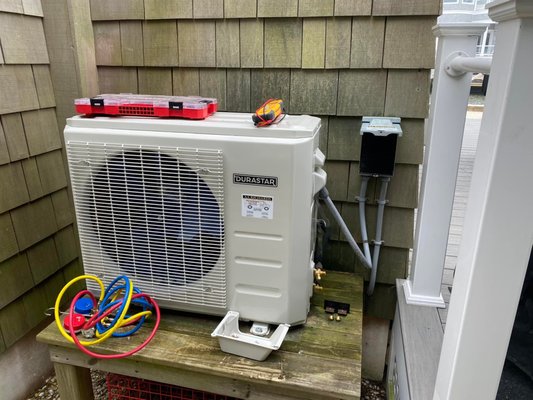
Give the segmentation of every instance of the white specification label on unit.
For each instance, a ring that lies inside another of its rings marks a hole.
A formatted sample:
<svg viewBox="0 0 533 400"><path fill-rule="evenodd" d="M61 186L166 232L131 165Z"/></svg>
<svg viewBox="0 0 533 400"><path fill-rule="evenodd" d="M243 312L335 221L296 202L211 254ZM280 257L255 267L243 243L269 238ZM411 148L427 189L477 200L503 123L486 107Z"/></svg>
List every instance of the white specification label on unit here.
<svg viewBox="0 0 533 400"><path fill-rule="evenodd" d="M248 194L242 194L242 216L247 217L263 219L273 219L273 215L274 201L273 197L269 196L252 195Z"/></svg>

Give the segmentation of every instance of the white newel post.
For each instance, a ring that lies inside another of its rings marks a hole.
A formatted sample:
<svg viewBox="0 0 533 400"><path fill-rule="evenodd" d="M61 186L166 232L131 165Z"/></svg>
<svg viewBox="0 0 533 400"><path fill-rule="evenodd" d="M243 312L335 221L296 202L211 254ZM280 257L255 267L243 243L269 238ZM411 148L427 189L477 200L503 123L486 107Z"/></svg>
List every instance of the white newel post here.
<svg viewBox="0 0 533 400"><path fill-rule="evenodd" d="M488 4L490 18L500 23L496 27L497 41L475 162L463 233L435 388L434 400L495 399L527 265L533 242L533 40L533 0L498 0Z"/></svg>
<svg viewBox="0 0 533 400"><path fill-rule="evenodd" d="M443 307L444 303L441 293L441 284L444 265L462 142L472 74L454 74L446 64L454 57L460 55L475 56L478 36L482 34L485 28L477 24L440 24L432 29L438 38L437 58L431 98L431 103L428 127L428 141L425 154L413 259L410 275L404 286L407 303Z"/></svg>

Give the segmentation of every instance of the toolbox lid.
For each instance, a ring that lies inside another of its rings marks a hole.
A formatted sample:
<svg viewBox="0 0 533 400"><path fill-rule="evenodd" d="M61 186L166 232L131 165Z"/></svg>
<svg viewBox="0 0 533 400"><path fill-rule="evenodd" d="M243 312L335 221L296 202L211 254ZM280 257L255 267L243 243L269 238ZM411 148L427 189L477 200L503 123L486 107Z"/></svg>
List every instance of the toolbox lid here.
<svg viewBox="0 0 533 400"><path fill-rule="evenodd" d="M250 113L239 113L217 112L203 120L171 119L164 119L148 117L109 117L105 116L91 117L75 116L67 119L67 127L101 130L113 129L135 131L163 132L207 134L235 136L246 136L262 138L284 138L289 139L313 137L320 127L321 122L320 118L306 115L287 115L281 122L265 127L255 127Z"/></svg>
<svg viewBox="0 0 533 400"><path fill-rule="evenodd" d="M152 95L118 94L102 94L91 98L81 98L75 99L75 105L119 106L123 106L135 104L143 104L157 107L172 108L172 105L177 103L181 104L184 109L200 109L207 108L208 104L217 103L217 98L205 98L197 96L174 96Z"/></svg>

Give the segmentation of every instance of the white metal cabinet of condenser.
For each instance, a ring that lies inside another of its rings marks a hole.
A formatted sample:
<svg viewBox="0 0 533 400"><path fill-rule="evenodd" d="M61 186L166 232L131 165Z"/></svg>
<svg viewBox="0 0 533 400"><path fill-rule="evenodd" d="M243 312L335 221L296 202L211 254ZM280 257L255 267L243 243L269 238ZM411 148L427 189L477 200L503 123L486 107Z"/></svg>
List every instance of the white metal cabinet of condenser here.
<svg viewBox="0 0 533 400"><path fill-rule="evenodd" d="M264 128L254 128L250 114L217 113L203 121L122 117L70 118L64 131L85 273L103 276L106 283L120 274L128 275L140 289L154 296L164 307L223 316L229 310L239 312L241 319L276 324L300 324L305 322L312 294L315 196L325 183L326 175L322 168L324 157L318 148L320 119L308 116L288 116L279 124Z"/></svg>

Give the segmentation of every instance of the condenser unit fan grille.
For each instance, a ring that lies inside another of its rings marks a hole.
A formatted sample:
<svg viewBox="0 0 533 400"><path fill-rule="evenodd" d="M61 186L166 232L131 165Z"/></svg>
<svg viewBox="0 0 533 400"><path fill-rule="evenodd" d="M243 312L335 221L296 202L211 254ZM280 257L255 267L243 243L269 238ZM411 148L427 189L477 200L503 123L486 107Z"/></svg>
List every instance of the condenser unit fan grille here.
<svg viewBox="0 0 533 400"><path fill-rule="evenodd" d="M139 287L159 300L222 308L226 307L226 284L224 230L223 151L188 148L80 142L69 141L67 145L69 164L85 272L102 276L106 282L120 274L129 275Z"/></svg>

